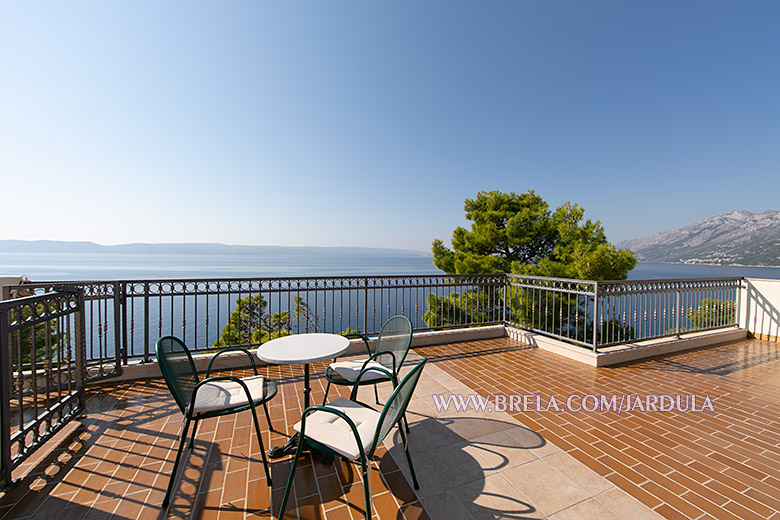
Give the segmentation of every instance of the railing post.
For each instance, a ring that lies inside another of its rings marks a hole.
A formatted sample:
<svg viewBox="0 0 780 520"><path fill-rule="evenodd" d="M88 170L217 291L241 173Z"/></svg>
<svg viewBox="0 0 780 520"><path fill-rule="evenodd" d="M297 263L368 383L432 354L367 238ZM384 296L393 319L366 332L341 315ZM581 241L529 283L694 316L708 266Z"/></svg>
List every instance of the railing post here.
<svg viewBox="0 0 780 520"><path fill-rule="evenodd" d="M127 286L128 282L121 282L121 317L122 329L121 348L122 364L127 364L128 360L128 323Z"/></svg>
<svg viewBox="0 0 780 520"><path fill-rule="evenodd" d="M735 303L735 309L734 320L735 324L739 329L741 320L741 313L742 291L745 284L745 277L740 277L738 280L737 287L735 293L736 302ZM747 323L744 328L748 329L747 328ZM747 302L747 297L745 301Z"/></svg>
<svg viewBox="0 0 780 520"><path fill-rule="evenodd" d="M149 284L147 281L144 285L144 353L143 362L150 362L149 344L150 340L149 319Z"/></svg>
<svg viewBox="0 0 780 520"><path fill-rule="evenodd" d="M6 307L0 305L0 488L6 488L11 486L11 451L10 441L11 437L10 416L11 373L10 366L10 352L9 313Z"/></svg>
<svg viewBox="0 0 780 520"><path fill-rule="evenodd" d="M82 286L78 291L77 301L78 311L75 318L75 372L75 382L78 394L79 407L83 410L85 406L85 384L87 375L86 364L86 343L85 330L86 326L85 317L85 303L84 290Z"/></svg>
<svg viewBox="0 0 780 520"><path fill-rule="evenodd" d="M676 294L675 312L676 318L675 330L677 339L680 339L681 335L681 292L679 288L678 288L675 294Z"/></svg>
<svg viewBox="0 0 780 520"><path fill-rule="evenodd" d="M509 278L505 273L502 280L504 281L503 288L503 306L502 321L505 328L507 324L507 312L508 302L507 298Z"/></svg>
<svg viewBox="0 0 780 520"><path fill-rule="evenodd" d="M115 356L114 354L116 370L118 372L121 365L122 335L122 317L123 301L121 293L121 285L119 281L113 281L113 302L114 324L114 344Z"/></svg>
<svg viewBox="0 0 780 520"><path fill-rule="evenodd" d="M598 340L599 321L600 317L599 312L599 297L598 284L597 280L594 284L594 300L593 323L593 353L597 352Z"/></svg>
<svg viewBox="0 0 780 520"><path fill-rule="evenodd" d="M368 320L368 284L367 279L364 279L364 300L363 323L363 329L361 332L364 334L368 334L368 324L367 326Z"/></svg>

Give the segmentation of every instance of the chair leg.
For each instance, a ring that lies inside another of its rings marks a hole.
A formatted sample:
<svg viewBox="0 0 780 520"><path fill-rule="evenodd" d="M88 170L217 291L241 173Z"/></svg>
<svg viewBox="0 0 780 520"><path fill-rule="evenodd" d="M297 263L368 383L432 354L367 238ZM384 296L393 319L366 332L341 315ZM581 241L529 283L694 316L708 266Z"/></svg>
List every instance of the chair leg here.
<svg viewBox="0 0 780 520"><path fill-rule="evenodd" d="M407 439L405 434L403 428L399 428L401 435L403 443L405 453L413 481L415 491L419 489L419 485L416 476L410 454L408 450Z"/></svg>
<svg viewBox="0 0 780 520"><path fill-rule="evenodd" d="M373 385L375 394L376 404L380 404L377 387L377 385L375 384Z"/></svg>
<svg viewBox="0 0 780 520"><path fill-rule="evenodd" d="M167 489L166 494L162 503L162 508L167 508L169 503L172 490L175 479L176 479L178 467L180 462L190 423L190 418L186 418L179 445L173 468Z"/></svg>
<svg viewBox="0 0 780 520"><path fill-rule="evenodd" d="M326 389L322 404L324 406L326 403L329 390L330 389L331 383L329 380L327 386L326 384Z"/></svg>
<svg viewBox="0 0 780 520"><path fill-rule="evenodd" d="M361 460L363 482L364 486L364 491L366 507L366 520L370 519L372 515L371 503L370 486L370 460L368 463L368 468L365 460Z"/></svg>
<svg viewBox="0 0 780 520"><path fill-rule="evenodd" d="M190 439L189 448L192 449L194 445L194 441L199 423L199 421L195 421L192 425L193 428Z"/></svg>
<svg viewBox="0 0 780 520"><path fill-rule="evenodd" d="M290 472L281 503L277 518L281 520L283 517L293 480L298 460L301 454L302 448L305 442L303 436L299 436L298 445L296 449L290 470Z"/></svg>
<svg viewBox="0 0 780 520"><path fill-rule="evenodd" d="M261 453L268 486L270 487L272 486L272 482L267 459L266 452L265 452L261 434L261 431L256 413L255 407L251 405L250 409L252 413L257 435L259 445Z"/></svg>

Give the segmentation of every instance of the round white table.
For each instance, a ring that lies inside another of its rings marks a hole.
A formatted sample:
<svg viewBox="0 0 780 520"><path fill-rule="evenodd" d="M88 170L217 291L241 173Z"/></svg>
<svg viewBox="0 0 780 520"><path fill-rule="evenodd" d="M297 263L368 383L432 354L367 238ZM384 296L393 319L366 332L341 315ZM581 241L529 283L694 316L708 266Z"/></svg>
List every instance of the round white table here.
<svg viewBox="0 0 780 520"><path fill-rule="evenodd" d="M256 355L260 360L273 364L304 364L304 409L309 408L310 378L309 364L316 362L334 358L343 353L349 346L349 339L336 334L314 333L295 334L274 339L256 348ZM292 452L297 444L297 433L283 447L275 447L268 450L268 455L274 459Z"/></svg>

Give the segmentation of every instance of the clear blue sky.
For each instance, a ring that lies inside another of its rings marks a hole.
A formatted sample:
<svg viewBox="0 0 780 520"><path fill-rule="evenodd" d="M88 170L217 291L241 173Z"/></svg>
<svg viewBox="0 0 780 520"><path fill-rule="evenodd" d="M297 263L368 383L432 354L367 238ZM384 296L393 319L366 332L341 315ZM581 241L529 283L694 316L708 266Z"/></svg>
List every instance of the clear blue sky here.
<svg viewBox="0 0 780 520"><path fill-rule="evenodd" d="M311 2L211 1L0 1L0 239L88 240L106 244L137 242L219 242L241 244L376 246L428 250L434 237L449 241L454 226L465 225L463 201L481 190L536 191L555 207L569 200L582 204L588 217L602 222L611 241L636 238L736 209L759 212L780 207L780 1L579 1L323 1Z"/></svg>

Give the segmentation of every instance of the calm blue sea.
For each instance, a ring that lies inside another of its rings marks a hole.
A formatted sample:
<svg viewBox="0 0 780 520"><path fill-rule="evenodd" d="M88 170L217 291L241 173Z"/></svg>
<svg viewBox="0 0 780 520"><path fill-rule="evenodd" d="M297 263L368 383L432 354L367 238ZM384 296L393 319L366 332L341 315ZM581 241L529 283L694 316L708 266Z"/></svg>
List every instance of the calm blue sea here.
<svg viewBox="0 0 780 520"><path fill-rule="evenodd" d="M412 275L443 274L432 265L431 257L384 257L296 256L193 255L181 254L155 255L16 253L0 253L0 276L26 276L33 281L121 280L144 279L209 279L333 276ZM183 320L185 311L198 313L193 296L188 296L185 303L178 299L173 309L173 301L152 299L148 302L153 324L159 322L164 333L183 335L190 344L204 349L215 342L226 323L233 304L229 295L201 301L201 314L207 306L211 319L211 327L190 328L188 332L181 332L176 329ZM652 263L639 263L628 278L635 280L649 279L726 277L738 276L780 279L780 268L729 267ZM145 320L141 312L143 305L139 304L129 312L134 318L134 334L130 335L129 356L139 355L152 346L144 345ZM362 326L357 317L362 303L358 301L334 301L327 315L341 317L343 305L351 306L346 314L346 322L335 325L335 332ZM315 296L306 302L316 308L319 304L318 316L327 303ZM416 327L424 327L422 315L426 306L422 303L418 316L411 316ZM276 312L283 303L270 298L269 312ZM394 305L395 294L389 293L381 307ZM192 315L185 321L199 324L197 316ZM113 355L114 344L108 344L106 355ZM413 292L409 297L426 298L424 293ZM152 342L160 333L155 326L152 332ZM98 354L90 350L89 357L96 358ZM416 303L409 303L407 308L417 308ZM327 324L323 322L323 330L329 330Z"/></svg>
<svg viewBox="0 0 780 520"><path fill-rule="evenodd" d="M253 277L259 278L274 277L399 275L406 274L443 274L432 265L431 257L372 257L284 255L267 256L239 255L203 255L169 254L162 255L146 254L142 255L45 253L0 253L0 275L25 275L33 281L97 280L234 278Z"/></svg>
<svg viewBox="0 0 780 520"><path fill-rule="evenodd" d="M372 257L280 255L274 256L230 255L188 255L184 254L146 255L44 253L0 253L0 276L26 275L32 281L157 279L186 278L206 278L346 276L443 274L432 265L431 257ZM640 263L628 274L631 280L678 278L723 277L743 276L753 278L780 279L780 268L649 263Z"/></svg>

